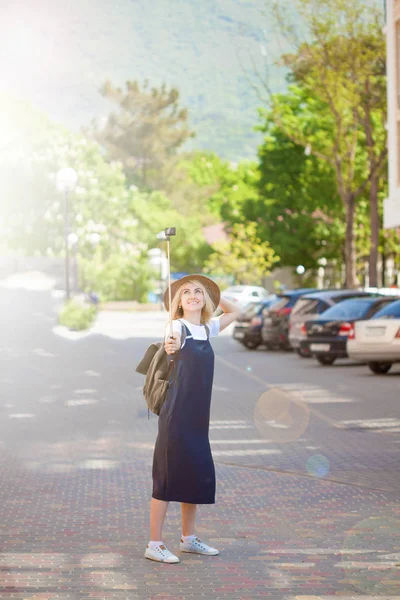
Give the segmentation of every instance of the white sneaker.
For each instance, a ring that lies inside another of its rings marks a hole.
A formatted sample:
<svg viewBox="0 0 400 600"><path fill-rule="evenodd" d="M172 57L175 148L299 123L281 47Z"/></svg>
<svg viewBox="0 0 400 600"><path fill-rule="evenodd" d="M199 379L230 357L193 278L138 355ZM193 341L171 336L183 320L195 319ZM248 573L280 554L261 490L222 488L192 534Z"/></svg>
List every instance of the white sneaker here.
<svg viewBox="0 0 400 600"><path fill-rule="evenodd" d="M146 546L145 557L151 560L168 563L176 563L180 562L179 558L169 551L164 544L153 547Z"/></svg>
<svg viewBox="0 0 400 600"><path fill-rule="evenodd" d="M180 551L194 553L205 555L218 555L219 551L203 542L200 538L197 537L191 540L183 541L181 537L180 546Z"/></svg>

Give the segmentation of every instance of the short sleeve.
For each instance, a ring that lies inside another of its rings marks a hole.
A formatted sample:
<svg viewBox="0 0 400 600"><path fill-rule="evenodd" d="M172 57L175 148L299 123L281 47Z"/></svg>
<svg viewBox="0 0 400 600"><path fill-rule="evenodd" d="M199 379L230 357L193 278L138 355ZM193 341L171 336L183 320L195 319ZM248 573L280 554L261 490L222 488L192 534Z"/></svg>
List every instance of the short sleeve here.
<svg viewBox="0 0 400 600"><path fill-rule="evenodd" d="M178 333L181 337L182 329L182 323L178 320L173 320L172 323L172 328L174 333ZM168 322L165 329L165 339L166 341L170 334L170 327Z"/></svg>
<svg viewBox="0 0 400 600"><path fill-rule="evenodd" d="M220 331L220 320L218 317L214 317L209 321L208 325L210 330L210 337L217 337Z"/></svg>

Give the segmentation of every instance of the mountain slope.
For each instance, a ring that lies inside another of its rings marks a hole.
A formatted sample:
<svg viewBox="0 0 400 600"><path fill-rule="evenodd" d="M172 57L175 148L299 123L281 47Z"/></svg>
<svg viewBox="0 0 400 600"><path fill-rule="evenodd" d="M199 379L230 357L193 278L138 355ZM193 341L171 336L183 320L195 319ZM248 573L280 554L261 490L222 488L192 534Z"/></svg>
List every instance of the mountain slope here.
<svg viewBox="0 0 400 600"><path fill-rule="evenodd" d="M261 64L261 45L264 39L263 28L268 27L267 18L261 14L264 4L263 0L145 0L73 0L69 3L56 3L52 0L36 0L25 5L23 12L20 3L10 3L0 26L3 38L2 86L15 91L63 123L76 129L94 118L102 118L112 107L99 96L98 89L107 78L121 86L128 79L147 79L156 85L164 81L180 90L182 105L189 108L190 122L198 134L191 146L213 150L232 160L254 155L259 138L252 129L257 122L257 111L260 101L249 83L253 60Z"/></svg>

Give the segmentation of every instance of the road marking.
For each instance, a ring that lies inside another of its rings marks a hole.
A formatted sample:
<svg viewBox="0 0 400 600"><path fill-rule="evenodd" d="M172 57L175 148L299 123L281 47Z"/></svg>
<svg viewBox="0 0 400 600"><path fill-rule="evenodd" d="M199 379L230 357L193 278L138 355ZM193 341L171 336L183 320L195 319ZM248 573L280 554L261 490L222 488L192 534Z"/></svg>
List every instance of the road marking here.
<svg viewBox="0 0 400 600"><path fill-rule="evenodd" d="M212 444L230 444L228 445L237 444L258 444L271 443L275 443L273 442L268 440L262 439L249 439L251 440L246 439L240 440L236 439L234 440L210 440L211 445Z"/></svg>
<svg viewBox="0 0 400 600"><path fill-rule="evenodd" d="M248 424L249 422L245 420L212 420L211 419L210 424L219 424L223 425L236 424Z"/></svg>
<svg viewBox="0 0 400 600"><path fill-rule="evenodd" d="M37 349L33 349L32 352L33 353L39 356L44 357L54 358L58 355L48 352L41 348L35 348Z"/></svg>
<svg viewBox="0 0 400 600"><path fill-rule="evenodd" d="M8 414L9 418L18 419L32 418L36 417L36 415L31 413L11 413L13 414Z"/></svg>
<svg viewBox="0 0 400 600"><path fill-rule="evenodd" d="M365 419L353 420L344 420L340 421L346 429L372 430L375 433L398 433L400 430L400 419L396 418L386 418Z"/></svg>
<svg viewBox="0 0 400 600"><path fill-rule="evenodd" d="M249 378L257 382L262 384L266 389L278 387L275 384L273 385L243 368L237 366L223 358L217 355L215 359L228 367ZM341 429L345 429L345 426L338 422L326 416L317 409L313 407L310 407L310 412L315 416L335 428ZM293 402L299 404L296 398L293 398Z"/></svg>
<svg viewBox="0 0 400 600"><path fill-rule="evenodd" d="M209 429L247 429L252 428L253 430L253 426L251 425L210 425Z"/></svg>
<svg viewBox="0 0 400 600"><path fill-rule="evenodd" d="M65 406L77 406L94 404L98 403L98 400L91 398L85 399L81 398L83 399L75 399L66 401Z"/></svg>
<svg viewBox="0 0 400 600"><path fill-rule="evenodd" d="M282 454L281 450L273 449L259 449L255 450L235 450L223 451L217 450L212 452L213 456L243 456L266 455L273 455Z"/></svg>
<svg viewBox="0 0 400 600"><path fill-rule="evenodd" d="M361 554L374 553L377 551L373 549L359 549L337 548L318 548L313 547L309 548L300 548L286 549L288 548L265 550L261 550L260 553L267 554L295 555L297 554L313 556L316 555L354 555Z"/></svg>
<svg viewBox="0 0 400 600"><path fill-rule="evenodd" d="M103 470L112 469L118 467L120 463L116 461L105 459L93 459L87 460L79 463L78 467L85 469L99 469Z"/></svg>

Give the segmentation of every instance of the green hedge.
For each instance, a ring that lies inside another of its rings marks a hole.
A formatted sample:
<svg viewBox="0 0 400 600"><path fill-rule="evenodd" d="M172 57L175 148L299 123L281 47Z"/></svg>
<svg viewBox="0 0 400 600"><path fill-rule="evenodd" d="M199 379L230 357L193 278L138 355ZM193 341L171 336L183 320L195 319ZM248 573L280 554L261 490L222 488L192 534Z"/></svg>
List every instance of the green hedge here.
<svg viewBox="0 0 400 600"><path fill-rule="evenodd" d="M75 300L71 300L65 303L59 314L59 323L65 326L69 329L78 331L87 329L91 326L95 319L97 314L97 310L95 306L83 304Z"/></svg>

